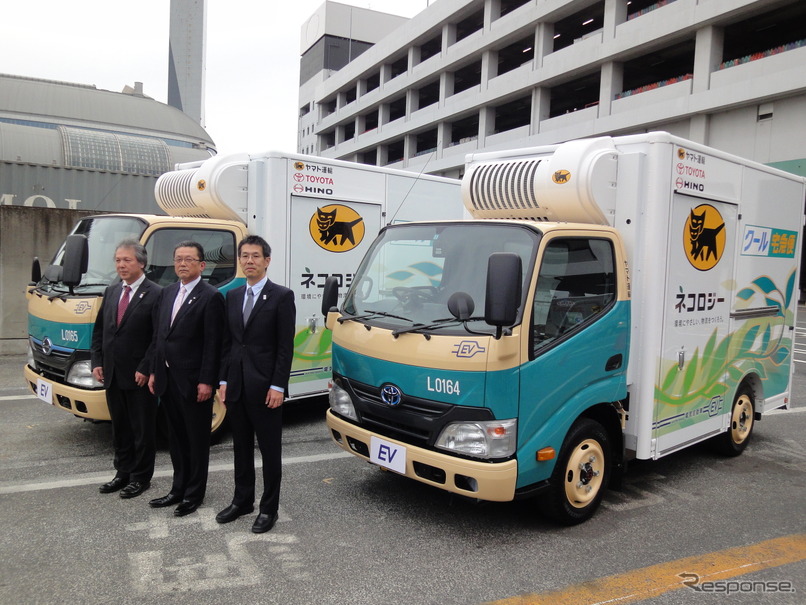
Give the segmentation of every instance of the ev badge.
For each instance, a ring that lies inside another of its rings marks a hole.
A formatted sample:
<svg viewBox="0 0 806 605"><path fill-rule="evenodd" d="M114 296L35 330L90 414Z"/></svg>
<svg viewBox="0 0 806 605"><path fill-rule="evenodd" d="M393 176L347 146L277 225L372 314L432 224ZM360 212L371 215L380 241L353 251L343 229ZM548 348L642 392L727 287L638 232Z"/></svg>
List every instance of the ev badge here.
<svg viewBox="0 0 806 605"><path fill-rule="evenodd" d="M50 355L52 351L53 344L50 338L46 336L42 342L42 349L44 354L46 355Z"/></svg>
<svg viewBox="0 0 806 605"><path fill-rule="evenodd" d="M398 406L402 401L402 392L397 386L390 384L386 384L381 387L380 396L382 401L386 404L392 407Z"/></svg>

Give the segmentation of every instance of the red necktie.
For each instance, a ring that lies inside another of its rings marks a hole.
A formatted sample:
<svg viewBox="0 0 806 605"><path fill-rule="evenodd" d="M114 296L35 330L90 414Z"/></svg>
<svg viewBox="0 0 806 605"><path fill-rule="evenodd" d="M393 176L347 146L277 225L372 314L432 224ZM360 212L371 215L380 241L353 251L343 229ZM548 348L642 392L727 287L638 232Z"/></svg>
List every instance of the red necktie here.
<svg viewBox="0 0 806 605"><path fill-rule="evenodd" d="M124 291L123 295L120 300L117 311L117 325L119 325L128 306L130 301L130 295L131 287L128 285L124 285Z"/></svg>

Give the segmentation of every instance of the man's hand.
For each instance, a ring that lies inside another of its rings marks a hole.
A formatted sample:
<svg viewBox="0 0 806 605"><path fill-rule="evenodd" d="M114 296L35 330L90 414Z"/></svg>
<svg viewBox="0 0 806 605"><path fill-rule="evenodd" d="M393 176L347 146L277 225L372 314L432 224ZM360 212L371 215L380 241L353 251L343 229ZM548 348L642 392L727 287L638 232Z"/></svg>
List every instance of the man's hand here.
<svg viewBox="0 0 806 605"><path fill-rule="evenodd" d="M227 385L225 384L220 384L218 390L219 398L222 404L226 404L226 391Z"/></svg>
<svg viewBox="0 0 806 605"><path fill-rule="evenodd" d="M138 387L142 387L146 385L149 381L149 377L146 375L137 371L135 373L135 381Z"/></svg>
<svg viewBox="0 0 806 605"><path fill-rule="evenodd" d="M97 382L102 383L104 382L103 369L101 366L97 366L92 369L92 374L94 378Z"/></svg>
<svg viewBox="0 0 806 605"><path fill-rule="evenodd" d="M203 384L199 383L197 387L197 402L203 402L211 398L212 394L212 386L207 384Z"/></svg>
<svg viewBox="0 0 806 605"><path fill-rule="evenodd" d="M268 408L273 409L281 406L283 402L284 398L284 393L270 388L267 393L265 404L266 404Z"/></svg>
<svg viewBox="0 0 806 605"><path fill-rule="evenodd" d="M154 386L155 380L155 375L151 374L148 381L148 387L150 392L155 395L155 390Z"/></svg>

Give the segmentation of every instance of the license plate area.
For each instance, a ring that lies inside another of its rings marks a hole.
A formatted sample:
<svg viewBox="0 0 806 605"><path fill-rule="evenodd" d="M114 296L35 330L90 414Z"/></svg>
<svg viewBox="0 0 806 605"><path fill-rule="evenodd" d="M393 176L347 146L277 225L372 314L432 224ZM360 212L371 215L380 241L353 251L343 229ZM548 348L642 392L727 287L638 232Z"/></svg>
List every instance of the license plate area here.
<svg viewBox="0 0 806 605"><path fill-rule="evenodd" d="M374 436L372 436L370 446L370 461L384 468L397 472L401 474L405 474L406 468L406 448L402 446Z"/></svg>

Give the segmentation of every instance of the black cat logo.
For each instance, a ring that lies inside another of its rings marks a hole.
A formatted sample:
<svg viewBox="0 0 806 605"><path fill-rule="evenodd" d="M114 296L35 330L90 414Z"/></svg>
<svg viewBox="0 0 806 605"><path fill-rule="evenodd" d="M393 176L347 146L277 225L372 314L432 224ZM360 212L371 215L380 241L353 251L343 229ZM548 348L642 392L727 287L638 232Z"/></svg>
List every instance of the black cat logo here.
<svg viewBox="0 0 806 605"><path fill-rule="evenodd" d="M704 204L690 211L684 234L684 243L688 260L698 270L705 271L714 267L719 261L725 249L725 223L717 209L710 205Z"/></svg>
<svg viewBox="0 0 806 605"><path fill-rule="evenodd" d="M310 222L310 234L320 247L333 252L344 252L355 248L363 239L365 228L362 217L352 209L347 206L336 204L317 209Z"/></svg>

